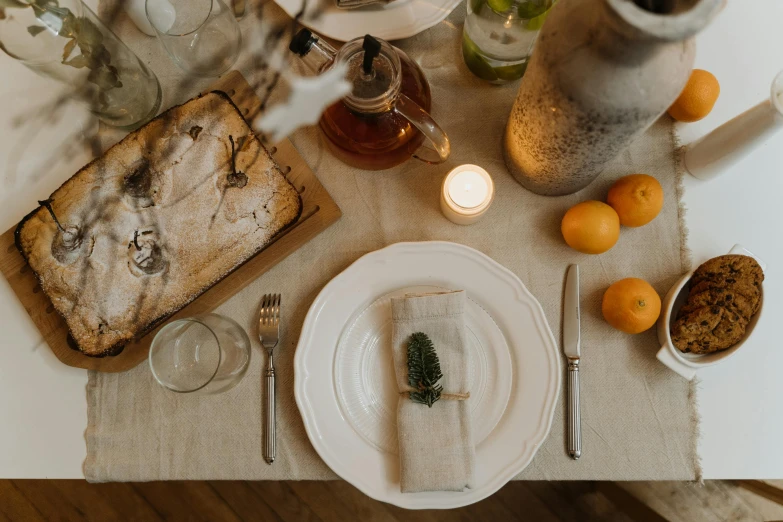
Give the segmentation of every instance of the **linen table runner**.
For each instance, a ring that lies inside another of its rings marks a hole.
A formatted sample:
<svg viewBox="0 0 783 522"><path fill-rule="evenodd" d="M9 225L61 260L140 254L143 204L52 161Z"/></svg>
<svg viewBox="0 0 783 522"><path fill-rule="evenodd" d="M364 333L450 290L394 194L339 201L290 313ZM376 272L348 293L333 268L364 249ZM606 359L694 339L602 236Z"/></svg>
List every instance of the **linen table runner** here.
<svg viewBox="0 0 783 522"><path fill-rule="evenodd" d="M445 165L433 166L412 160L390 171L366 172L343 165L328 152L317 128L302 129L291 140L345 214L342 219L221 306L216 312L233 318L248 331L254 348L248 373L234 390L215 396L178 395L165 390L153 381L147 363L121 374L90 372L87 391L88 409L86 476L91 481L188 479L333 479L338 477L321 461L307 438L293 395L293 357L305 314L318 292L327 282L363 254L400 241L443 240L465 244L481 251L516 273L542 305L556 339L560 339L564 276L569 263L581 264L583 354L581 376L583 457L575 463L565 452L565 394L562 390L550 435L519 479L681 480L697 478L695 404L689 383L655 360L658 343L654 329L634 337L614 330L603 321L600 308L602 293L613 281L630 276L646 278L662 296L689 264L684 254L671 121L665 116L607 167L599 179L578 194L556 198L540 197L523 189L509 174L502 159L501 138L519 83L493 87L469 73L462 60L460 46L465 7L461 4L444 22L416 36L396 43L421 65L432 86L433 116L452 139L452 156ZM611 183L620 176L639 172L653 175L662 183L666 200L661 214L649 225L636 229L623 228L618 245L599 257L577 253L566 246L559 232L560 220L570 205L589 199L603 200ZM262 458L262 352L254 331L261 295L270 292L283 293L282 342L275 351L277 378L278 458L270 467ZM490 171L496 186L495 202L479 223L465 228L445 220L439 209L439 187L448 170L462 163L476 163ZM211 79L179 86L180 72L153 38L144 36L123 13L112 28L154 70L164 89L164 108L184 101L209 85ZM285 14L270 1L263 9L264 23L286 20ZM259 22L250 8L241 23L244 35ZM247 57L240 57L239 68L248 76ZM100 12L104 14L114 0L103 0Z"/></svg>

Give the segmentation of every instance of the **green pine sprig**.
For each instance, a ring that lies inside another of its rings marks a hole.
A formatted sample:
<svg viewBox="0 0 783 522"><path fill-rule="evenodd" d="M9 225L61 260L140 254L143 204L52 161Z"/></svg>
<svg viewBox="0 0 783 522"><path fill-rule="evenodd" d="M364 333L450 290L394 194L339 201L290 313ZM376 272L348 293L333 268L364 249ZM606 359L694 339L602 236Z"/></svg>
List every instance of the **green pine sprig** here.
<svg viewBox="0 0 783 522"><path fill-rule="evenodd" d="M442 378L439 360L436 353L435 348L430 338L424 333L418 332L411 335L407 348L408 364L408 383L415 391L410 392L410 399L415 402L425 404L430 408L441 396L442 386L436 383Z"/></svg>

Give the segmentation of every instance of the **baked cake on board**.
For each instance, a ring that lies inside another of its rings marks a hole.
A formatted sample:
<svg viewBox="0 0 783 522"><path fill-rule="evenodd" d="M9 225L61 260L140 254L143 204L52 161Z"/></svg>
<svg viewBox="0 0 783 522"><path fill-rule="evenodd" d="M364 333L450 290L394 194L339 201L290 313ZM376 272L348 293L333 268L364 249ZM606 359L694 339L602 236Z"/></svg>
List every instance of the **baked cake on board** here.
<svg viewBox="0 0 783 522"><path fill-rule="evenodd" d="M302 205L301 216L282 234L275 238L274 242L207 291L203 295L173 316L183 318L212 310L266 270L338 219L340 215L339 210L287 139L270 150L289 180L301 195ZM63 319L54 310L52 304L38 285L35 277L15 250L13 243L13 230L0 237L0 268L57 357L68 365L105 371L121 371L131 368L145 358L153 335L148 335L127 345L118 356L100 358L88 357L78 351L71 349L66 341L68 328ZM245 118L251 119L259 109L260 101L239 73L231 72L210 89L224 91L239 108ZM128 238L129 263L134 264L133 253L152 272L161 268L148 254L155 251L154 232ZM237 210L238 206L225 205L222 210L227 213ZM69 231L67 224L63 223L65 232ZM235 171L243 171L240 165ZM133 266L138 270L144 266Z"/></svg>

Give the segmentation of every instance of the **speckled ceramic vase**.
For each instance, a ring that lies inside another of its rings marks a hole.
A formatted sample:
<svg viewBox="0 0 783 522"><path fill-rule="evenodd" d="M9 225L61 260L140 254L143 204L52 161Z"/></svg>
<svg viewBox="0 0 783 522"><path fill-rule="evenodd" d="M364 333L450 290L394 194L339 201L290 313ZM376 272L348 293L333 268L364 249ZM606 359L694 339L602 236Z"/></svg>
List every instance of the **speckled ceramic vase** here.
<svg viewBox="0 0 783 522"><path fill-rule="evenodd" d="M625 149L634 138L650 126L675 100L688 80L692 68L695 50L692 37L705 26L723 5L723 0L559 0L551 12L541 32L530 63L524 76L508 122L504 142L505 160L512 174L526 188L538 194L555 196L573 193L585 187L599 175L605 164Z"/></svg>

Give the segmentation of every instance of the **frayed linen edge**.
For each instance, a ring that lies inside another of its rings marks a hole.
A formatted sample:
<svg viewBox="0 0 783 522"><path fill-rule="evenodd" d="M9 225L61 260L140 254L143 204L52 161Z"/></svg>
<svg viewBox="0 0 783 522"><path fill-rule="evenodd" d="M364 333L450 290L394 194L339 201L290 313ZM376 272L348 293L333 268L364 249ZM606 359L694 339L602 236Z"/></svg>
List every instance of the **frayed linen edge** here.
<svg viewBox="0 0 783 522"><path fill-rule="evenodd" d="M678 224L679 228L681 273L689 272L692 267L692 253L688 245L688 239L689 231L685 219L687 208L683 202L685 170L683 160L685 147L680 142L674 130L674 123L670 118L670 131L674 154L676 183L675 181L678 216ZM698 447L701 434L701 420L698 410L698 389L700 382L697 377L690 381L688 391L688 402L690 409L690 423L692 431L691 449L694 460L693 464L695 475L695 481L703 485L703 474L701 458L698 452Z"/></svg>

